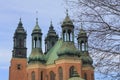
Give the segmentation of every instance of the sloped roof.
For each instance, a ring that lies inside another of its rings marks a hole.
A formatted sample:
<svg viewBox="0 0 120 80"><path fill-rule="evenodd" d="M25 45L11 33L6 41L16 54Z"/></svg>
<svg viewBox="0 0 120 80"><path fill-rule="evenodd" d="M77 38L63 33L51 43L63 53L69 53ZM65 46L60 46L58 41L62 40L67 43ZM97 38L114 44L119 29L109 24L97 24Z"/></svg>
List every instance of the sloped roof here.
<svg viewBox="0 0 120 80"><path fill-rule="evenodd" d="M58 55L62 55L66 54L71 55L78 55L79 51L78 50L75 46L73 42L63 42L63 43L58 51Z"/></svg>
<svg viewBox="0 0 120 80"><path fill-rule="evenodd" d="M47 60L46 64L48 65L49 64L53 64L54 62L58 57L57 53L58 51L62 45L63 42L60 38L56 43L48 52L45 57L46 62Z"/></svg>

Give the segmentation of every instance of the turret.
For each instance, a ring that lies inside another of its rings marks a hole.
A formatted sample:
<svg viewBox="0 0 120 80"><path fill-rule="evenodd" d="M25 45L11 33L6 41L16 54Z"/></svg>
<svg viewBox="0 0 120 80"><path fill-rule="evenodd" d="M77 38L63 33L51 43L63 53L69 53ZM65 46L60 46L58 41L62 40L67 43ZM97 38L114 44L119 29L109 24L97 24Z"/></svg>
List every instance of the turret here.
<svg viewBox="0 0 120 80"><path fill-rule="evenodd" d="M77 40L78 40L78 48L81 54L78 55L81 55L80 59L81 57L83 64L84 65L89 65L87 64L92 65L93 61L91 57L89 56L88 47L88 39L87 34L83 28L82 23L81 25L80 32L79 32Z"/></svg>
<svg viewBox="0 0 120 80"><path fill-rule="evenodd" d="M73 23L68 14L68 9L66 12L66 16L63 22L61 28L62 26L62 37L63 41L67 41L74 42L74 27Z"/></svg>
<svg viewBox="0 0 120 80"><path fill-rule="evenodd" d="M43 58L42 44L42 33L40 28L38 24L38 18L36 18L36 24L33 30L31 36L32 34L32 51L29 57L29 59L28 63L33 63L37 62L44 63Z"/></svg>
<svg viewBox="0 0 120 80"><path fill-rule="evenodd" d="M12 57L15 58L26 58L27 54L26 56L27 53L26 42L26 36L27 36L26 32L23 27L23 25L21 19L20 20L18 26L14 34L14 38L13 36L14 42L13 53Z"/></svg>
<svg viewBox="0 0 120 80"><path fill-rule="evenodd" d="M9 80L27 80L27 74L26 70L27 64L27 54L26 41L26 37L27 35L25 30L24 29L21 19L19 20L21 21L19 21L17 29L15 31L13 39L14 40L13 44L14 42L13 49L12 58L11 58L9 70ZM20 77L21 76L23 77Z"/></svg>
<svg viewBox="0 0 120 80"><path fill-rule="evenodd" d="M81 23L81 28L79 33L78 36L77 41L78 39L78 49L81 51L88 51L88 40L87 33L86 33L84 29L83 31L82 25Z"/></svg>
<svg viewBox="0 0 120 80"><path fill-rule="evenodd" d="M64 56L71 57L75 56L74 57L76 56L77 57L79 53L78 49L75 47L74 42L74 27L73 23L68 14L68 9L66 15L66 16L64 20L63 21L62 26L61 24L62 30L62 37L63 43L61 47L58 52L58 56L61 57L66 57Z"/></svg>
<svg viewBox="0 0 120 80"><path fill-rule="evenodd" d="M45 53L47 53L54 45L58 40L58 36L55 31L53 26L52 21L51 22L48 33L47 32L47 37L45 39Z"/></svg>

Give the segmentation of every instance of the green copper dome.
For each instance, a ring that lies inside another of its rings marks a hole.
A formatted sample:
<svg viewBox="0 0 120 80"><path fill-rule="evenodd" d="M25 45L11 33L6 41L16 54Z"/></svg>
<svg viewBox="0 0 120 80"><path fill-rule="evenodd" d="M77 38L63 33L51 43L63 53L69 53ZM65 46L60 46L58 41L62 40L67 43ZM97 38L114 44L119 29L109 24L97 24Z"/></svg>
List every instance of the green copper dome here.
<svg viewBox="0 0 120 80"><path fill-rule="evenodd" d="M32 32L33 33L41 33L41 30L38 24L38 18L36 18L36 24Z"/></svg>
<svg viewBox="0 0 120 80"><path fill-rule="evenodd" d="M81 57L80 58L82 61L83 65L90 64L90 66L93 62L92 58L89 56L88 52L84 52L86 53L81 53Z"/></svg>
<svg viewBox="0 0 120 80"><path fill-rule="evenodd" d="M45 62L43 53L41 49L39 48L34 48L31 53L29 57L29 59L28 63L33 62L37 62L44 63Z"/></svg>
<svg viewBox="0 0 120 80"><path fill-rule="evenodd" d="M74 55L78 56L79 52L75 46L73 42L63 42L62 46L61 47L58 52L58 56L64 56L62 55L72 56L76 56Z"/></svg>
<svg viewBox="0 0 120 80"><path fill-rule="evenodd" d="M78 33L79 38L81 36L87 36L87 33L85 32L86 31L81 28L79 34Z"/></svg>
<svg viewBox="0 0 120 80"><path fill-rule="evenodd" d="M73 23L68 14L68 10L67 9L67 13L65 18L62 24L62 27L67 26L73 26Z"/></svg>

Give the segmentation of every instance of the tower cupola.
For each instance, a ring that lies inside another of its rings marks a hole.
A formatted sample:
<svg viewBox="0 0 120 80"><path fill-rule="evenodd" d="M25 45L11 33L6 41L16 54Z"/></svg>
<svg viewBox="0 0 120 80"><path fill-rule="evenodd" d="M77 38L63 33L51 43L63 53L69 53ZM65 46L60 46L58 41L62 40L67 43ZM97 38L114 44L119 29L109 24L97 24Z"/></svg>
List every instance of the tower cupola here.
<svg viewBox="0 0 120 80"><path fill-rule="evenodd" d="M66 10L66 16L64 20L63 21L62 26L61 24L62 30L62 37L63 41L67 41L74 42L74 27L73 23L68 14L68 10Z"/></svg>
<svg viewBox="0 0 120 80"><path fill-rule="evenodd" d="M81 25L80 32L79 32L77 40L78 40L78 49L81 51L88 51L88 39L87 34L83 28L81 23Z"/></svg>
<svg viewBox="0 0 120 80"><path fill-rule="evenodd" d="M42 32L38 24L38 18L36 18L36 24L33 30L31 36L32 34L32 51L29 57L29 59L28 63L33 63L37 62L44 63L43 55L42 46Z"/></svg>
<svg viewBox="0 0 120 80"><path fill-rule="evenodd" d="M48 33L47 32L47 37L45 39L45 53L49 51L54 45L58 40L58 36L55 31L53 26L52 21L51 22Z"/></svg>
<svg viewBox="0 0 120 80"><path fill-rule="evenodd" d="M63 19L62 27L68 26L69 27L74 27L73 23L69 16L68 11L67 9L66 11L66 16L64 20Z"/></svg>
<svg viewBox="0 0 120 80"><path fill-rule="evenodd" d="M80 58L82 61L83 65L92 65L93 61L89 54L88 49L88 39L87 34L83 28L83 25L81 24L80 32L79 32L77 40L78 40L78 48L81 54L79 55L81 55Z"/></svg>
<svg viewBox="0 0 120 80"><path fill-rule="evenodd" d="M66 16L64 20L63 21L62 26L61 24L62 30L62 37L63 43L58 52L57 52L59 57L63 58L64 56L64 58L67 57L74 57L72 56L76 57L74 56L78 57L79 51L74 44L74 27L73 23L68 14L68 10L66 10Z"/></svg>
<svg viewBox="0 0 120 80"><path fill-rule="evenodd" d="M16 58L26 58L27 51L26 44L26 36L27 36L26 32L23 27L23 25L20 17L20 21L19 21L17 29L15 31L13 39L14 39L14 45L13 49L14 47L13 51L13 55L12 56Z"/></svg>

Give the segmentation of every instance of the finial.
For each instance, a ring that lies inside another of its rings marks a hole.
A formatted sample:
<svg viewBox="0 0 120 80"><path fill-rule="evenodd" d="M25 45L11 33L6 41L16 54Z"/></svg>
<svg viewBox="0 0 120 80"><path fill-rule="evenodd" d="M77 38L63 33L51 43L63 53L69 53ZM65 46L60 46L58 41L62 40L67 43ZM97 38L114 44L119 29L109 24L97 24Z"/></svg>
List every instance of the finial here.
<svg viewBox="0 0 120 80"><path fill-rule="evenodd" d="M38 18L36 18L36 23L38 26Z"/></svg>
<svg viewBox="0 0 120 80"><path fill-rule="evenodd" d="M36 24L38 24L38 11L36 11Z"/></svg>
<svg viewBox="0 0 120 80"><path fill-rule="evenodd" d="M54 30L53 29L53 26L52 21L51 19L50 25L50 29Z"/></svg>
<svg viewBox="0 0 120 80"><path fill-rule="evenodd" d="M68 17L68 9L66 9L66 14Z"/></svg>
<svg viewBox="0 0 120 80"><path fill-rule="evenodd" d="M51 21L51 27L52 25L52 19Z"/></svg>
<svg viewBox="0 0 120 80"><path fill-rule="evenodd" d="M21 18L20 16L20 18L19 21L20 19L19 23L22 23Z"/></svg>
<svg viewBox="0 0 120 80"><path fill-rule="evenodd" d="M19 24L17 25L22 26L22 23L21 18L20 16L19 23Z"/></svg>
<svg viewBox="0 0 120 80"><path fill-rule="evenodd" d="M83 27L82 16L81 18L80 21L81 19L81 24L80 29L83 29Z"/></svg>
<svg viewBox="0 0 120 80"><path fill-rule="evenodd" d="M83 23L81 21L81 29L83 29Z"/></svg>

